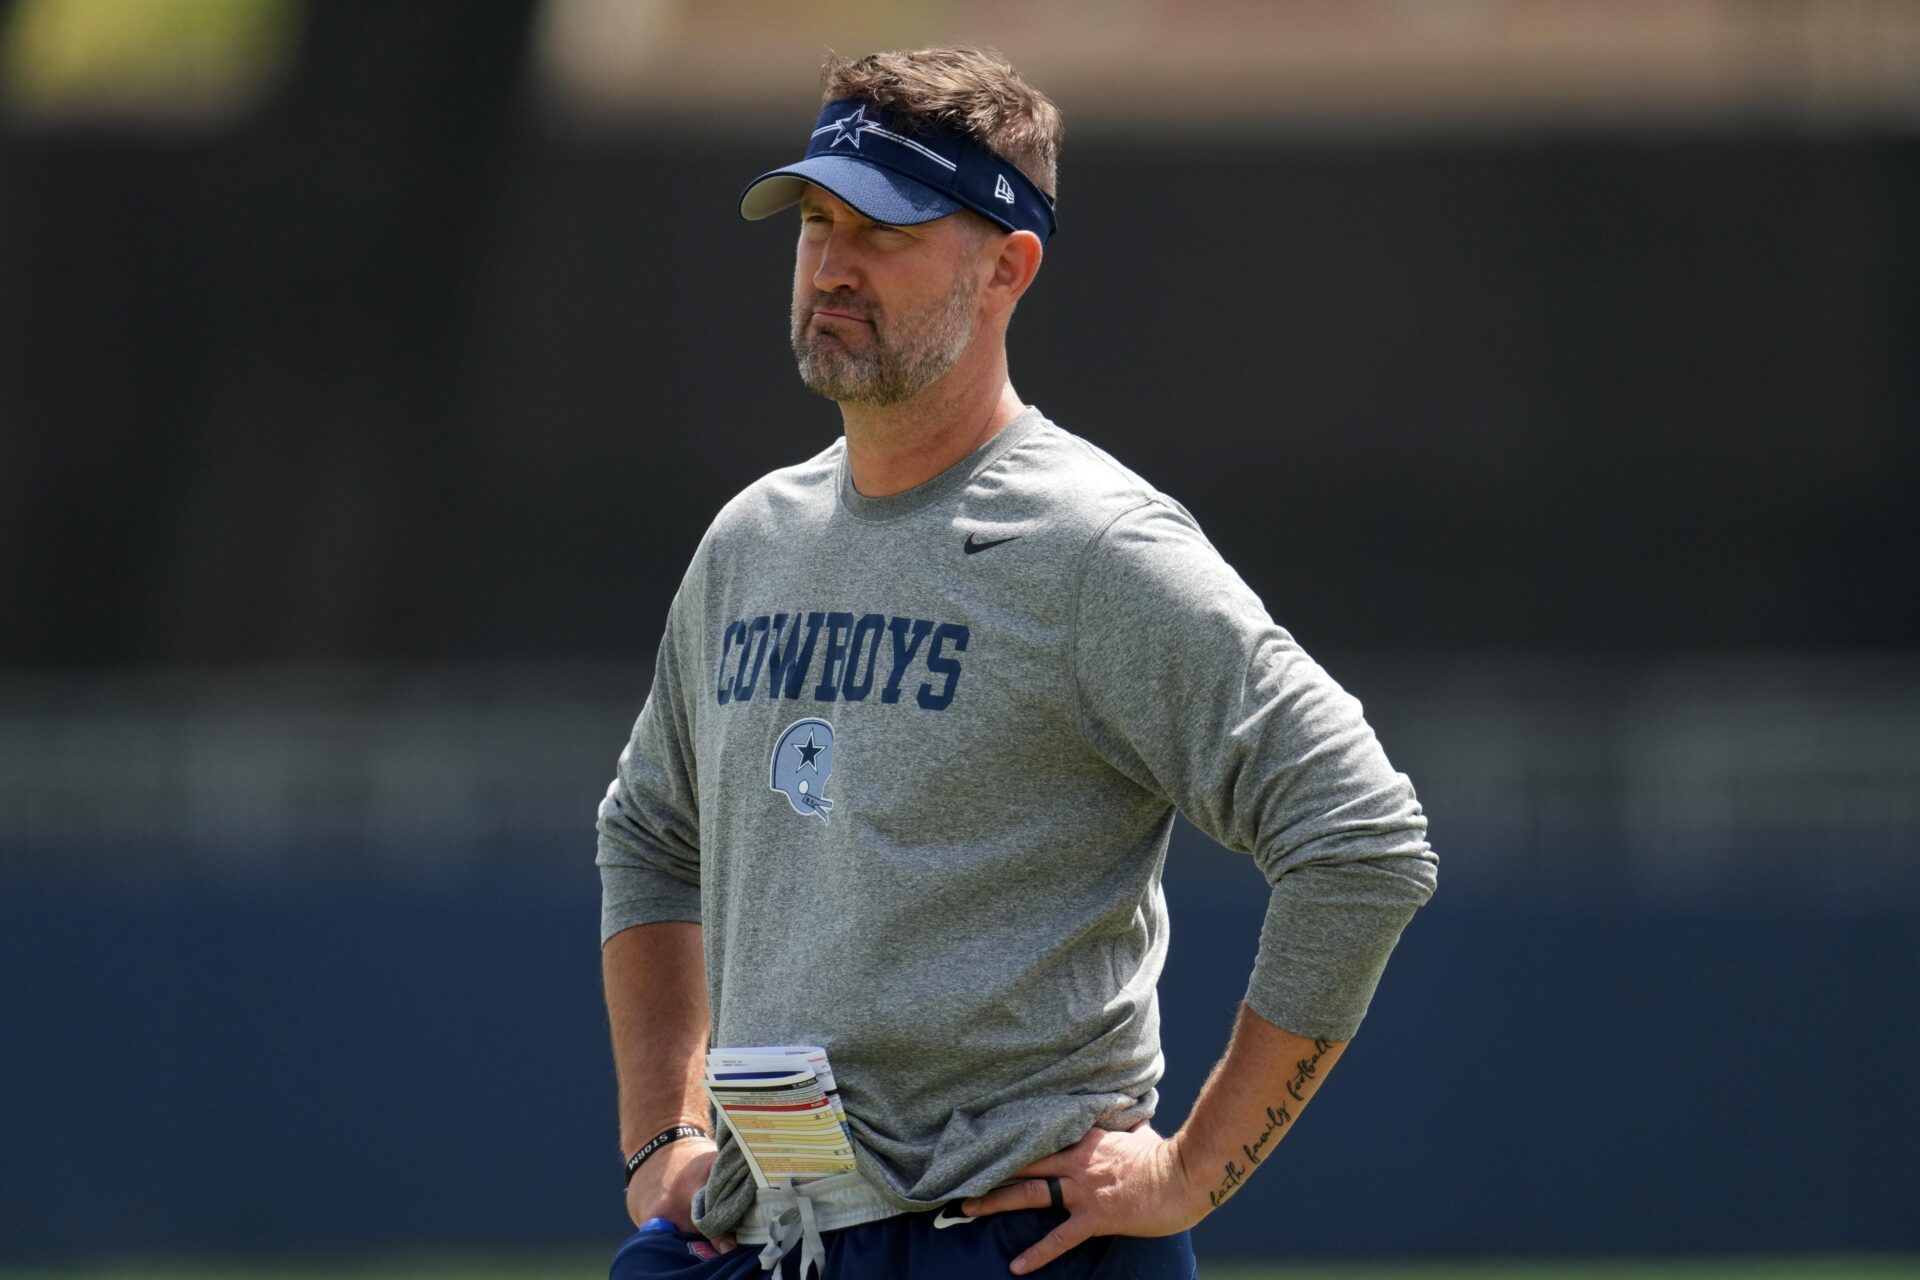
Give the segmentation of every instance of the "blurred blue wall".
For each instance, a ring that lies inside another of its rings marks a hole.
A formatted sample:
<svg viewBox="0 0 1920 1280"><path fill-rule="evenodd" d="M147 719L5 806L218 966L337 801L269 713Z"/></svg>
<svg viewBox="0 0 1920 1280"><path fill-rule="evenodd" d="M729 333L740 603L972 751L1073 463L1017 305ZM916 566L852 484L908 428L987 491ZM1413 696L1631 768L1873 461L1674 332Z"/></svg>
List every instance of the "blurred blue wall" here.
<svg viewBox="0 0 1920 1280"><path fill-rule="evenodd" d="M573 874L353 880L319 865L274 878L170 878L104 865L0 872L0 1095L10 1100L0 1155L0 1259L237 1250L287 1253L456 1242L465 1247L613 1244L623 1231L610 1068L597 984L596 889L584 840ZM1352 1253L1909 1249L1919 1246L1909 1154L1920 1131L1919 893L1795 897L1740 892L1662 909L1601 880L1558 897L1475 888L1474 849L1447 845L1443 856L1463 864L1462 891L1443 889L1407 932L1356 1048L1274 1165L1198 1231L1203 1256ZM1160 1128L1176 1126L1221 1047L1252 960L1264 898L1255 868L1184 828L1168 862L1174 944L1161 992L1168 1066Z"/></svg>

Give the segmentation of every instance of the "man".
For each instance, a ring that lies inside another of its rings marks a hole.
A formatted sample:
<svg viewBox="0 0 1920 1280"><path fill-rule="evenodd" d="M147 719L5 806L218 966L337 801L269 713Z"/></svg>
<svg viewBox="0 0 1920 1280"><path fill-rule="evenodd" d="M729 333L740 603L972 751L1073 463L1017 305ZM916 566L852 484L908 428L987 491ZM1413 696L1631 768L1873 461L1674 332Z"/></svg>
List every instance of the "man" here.
<svg viewBox="0 0 1920 1280"><path fill-rule="evenodd" d="M604 973L618 1075L630 1214L643 1228L615 1258L614 1276L749 1276L785 1257L785 1275L823 1258L827 1277L1049 1275L1192 1277L1189 1229L1264 1164L1345 1049L1402 926L1433 889L1435 863L1411 786L1389 766L1359 708L1272 620L1179 504L1020 400L1008 378L1004 333L1051 235L1060 121L1054 106L995 56L939 49L831 62L806 159L755 180L741 198L748 219L799 205L791 339L803 381L841 406L845 436L809 461L771 473L727 504L701 542L670 609L651 691L599 816ZM1176 806L1221 843L1252 854L1273 889L1257 962L1227 1051L1181 1130L1165 1139L1148 1126L1162 1069L1154 991L1168 940L1161 871ZM699 1079L710 1034L714 1045L818 1044L826 1049L848 1113L859 1171L760 1193L728 1133L713 1134Z"/></svg>

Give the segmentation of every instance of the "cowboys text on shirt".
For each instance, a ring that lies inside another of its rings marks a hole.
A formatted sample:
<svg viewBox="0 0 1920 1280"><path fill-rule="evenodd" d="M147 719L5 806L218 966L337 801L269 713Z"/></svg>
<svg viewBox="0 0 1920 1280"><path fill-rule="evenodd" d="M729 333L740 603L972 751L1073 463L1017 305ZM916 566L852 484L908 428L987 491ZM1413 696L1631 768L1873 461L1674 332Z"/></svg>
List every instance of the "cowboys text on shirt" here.
<svg viewBox="0 0 1920 1280"><path fill-rule="evenodd" d="M885 705L907 701L927 711L944 711L955 699L971 629L962 624L873 612L831 611L769 613L728 622L721 633L715 693L717 705L743 704L755 698L858 702L873 697Z"/></svg>

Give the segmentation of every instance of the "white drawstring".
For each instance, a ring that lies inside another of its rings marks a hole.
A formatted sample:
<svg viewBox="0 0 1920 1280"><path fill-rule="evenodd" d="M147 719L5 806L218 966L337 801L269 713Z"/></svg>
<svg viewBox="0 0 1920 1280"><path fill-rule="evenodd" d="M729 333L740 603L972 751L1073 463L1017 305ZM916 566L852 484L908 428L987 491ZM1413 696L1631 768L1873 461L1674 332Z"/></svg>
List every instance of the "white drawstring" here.
<svg viewBox="0 0 1920 1280"><path fill-rule="evenodd" d="M763 1271L775 1271L781 1259L797 1240L803 1246L799 1280L806 1280L810 1267L815 1276L824 1276L825 1249L816 1224L814 1205L804 1188L789 1185L758 1190L769 1239L758 1257Z"/></svg>

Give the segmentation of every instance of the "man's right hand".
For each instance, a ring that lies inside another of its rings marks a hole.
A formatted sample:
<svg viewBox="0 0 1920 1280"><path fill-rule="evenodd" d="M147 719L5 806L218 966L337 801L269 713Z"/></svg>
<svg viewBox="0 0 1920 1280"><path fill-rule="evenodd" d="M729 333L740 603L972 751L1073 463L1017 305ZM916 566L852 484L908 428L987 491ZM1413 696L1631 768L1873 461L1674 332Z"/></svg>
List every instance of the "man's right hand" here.
<svg viewBox="0 0 1920 1280"><path fill-rule="evenodd" d="M628 1187L625 1199L629 1215L637 1227L654 1218L667 1218L681 1231L697 1232L692 1219L691 1205L694 1192L706 1183L717 1154L717 1144L711 1139L688 1137L672 1141L649 1157L640 1167ZM711 1241L724 1253L733 1250L737 1245L729 1234Z"/></svg>

